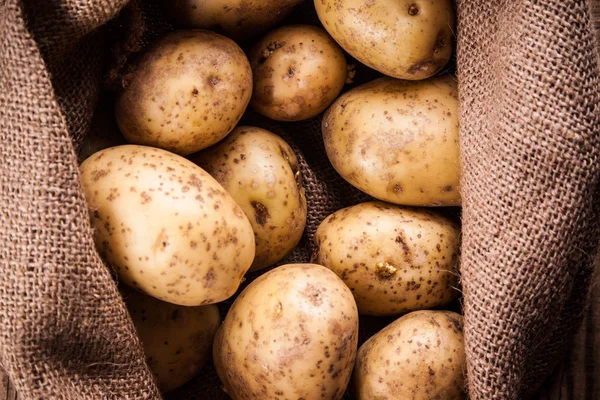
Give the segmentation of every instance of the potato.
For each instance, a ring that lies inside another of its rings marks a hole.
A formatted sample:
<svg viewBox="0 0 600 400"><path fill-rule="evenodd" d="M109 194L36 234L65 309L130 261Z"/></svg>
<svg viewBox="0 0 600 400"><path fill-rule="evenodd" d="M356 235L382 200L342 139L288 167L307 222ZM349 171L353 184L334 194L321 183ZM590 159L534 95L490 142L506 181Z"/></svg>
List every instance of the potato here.
<svg viewBox="0 0 600 400"><path fill-rule="evenodd" d="M441 311L417 311L403 316L369 339L359 348L354 374L357 400L401 399L422 400L456 400L466 398L463 389L465 385L465 355L462 316L453 312Z"/></svg>
<svg viewBox="0 0 600 400"><path fill-rule="evenodd" d="M130 289L122 288L123 296L144 349L148 365L156 378L161 391L166 392L175 389L188 381L198 373L209 361L212 351L212 345L215 334L220 324L220 318L218 309L216 305L210 305L194 307L184 307L163 302Z"/></svg>
<svg viewBox="0 0 600 400"><path fill-rule="evenodd" d="M327 154L334 167L342 177L357 188L378 199L398 204L418 206L452 206L460 204L459 176L460 170L457 83L451 76L443 76L420 82L409 82L386 78L381 78L354 89L339 97L326 113L322 122L322 131Z"/></svg>
<svg viewBox="0 0 600 400"><path fill-rule="evenodd" d="M388 76L409 80L418 80L431 77L442 69L451 57L453 30L455 22L454 12L451 0L420 1L414 0L382 1L368 0L314 0L315 6L320 20L333 38L351 55L364 64Z"/></svg>
<svg viewBox="0 0 600 400"><path fill-rule="evenodd" d="M225 139L218 144L192 157L193 160L214 177L243 209L254 230L256 247L255 258L250 270L257 270L270 266L280 260L292 250L299 242L306 224L307 206L297 159L293 151L287 143L277 135L260 128L243 126L237 128Z"/></svg>
<svg viewBox="0 0 600 400"><path fill-rule="evenodd" d="M97 248L106 261L113 266L123 282L161 300L180 305L193 306L215 303L226 299L234 294L254 258L255 246L252 228L243 211L223 188L206 172L190 161L164 150L136 145L125 145L111 148L95 153L80 166L82 184L90 210Z"/></svg>
<svg viewBox="0 0 600 400"><path fill-rule="evenodd" d="M127 140L132 143L159 147L183 155L187 155L205 148L217 142L228 134L236 125L248 105L252 91L252 75L249 63L243 51L231 40L212 32L199 30L175 31L161 39L142 57L135 72L127 79L128 83L116 101L116 115L118 124Z"/></svg>
<svg viewBox="0 0 600 400"><path fill-rule="evenodd" d="M343 51L325 31L316 27L305 25L283 26L267 34L255 45L248 55L253 73L253 93L250 105L259 113L271 119L282 121L296 121L311 118L321 113L335 100L345 84L347 72L347 66Z"/></svg>
<svg viewBox="0 0 600 400"><path fill-rule="evenodd" d="M368 202L340 210L327 217L318 228L314 238L317 249L315 262L329 268L338 275L351 290L354 296L360 313L367 315L394 315L447 304L459 295L457 272L460 232L458 226L443 216L429 210L408 208L379 202Z"/></svg>
<svg viewBox="0 0 600 400"><path fill-rule="evenodd" d="M358 334L358 317L355 303L349 290L336 275L324 267L312 264L290 264L273 269L252 282L240 295L233 304L215 338L213 349L213 357L216 369L228 394L234 399L341 399L349 380L355 359Z"/></svg>
<svg viewBox="0 0 600 400"><path fill-rule="evenodd" d="M202 28L214 30L221 32L237 41L242 41L271 28L285 18L293 9L304 0L179 0L175 1L167 0L165 3L177 23L182 26L194 28Z"/></svg>

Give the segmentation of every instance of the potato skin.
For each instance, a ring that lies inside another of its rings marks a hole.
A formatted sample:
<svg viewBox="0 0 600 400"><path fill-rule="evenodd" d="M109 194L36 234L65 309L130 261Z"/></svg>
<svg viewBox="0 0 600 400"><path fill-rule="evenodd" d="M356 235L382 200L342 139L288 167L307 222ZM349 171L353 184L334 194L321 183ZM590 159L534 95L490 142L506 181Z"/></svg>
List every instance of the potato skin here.
<svg viewBox="0 0 600 400"><path fill-rule="evenodd" d="M293 9L304 0L182 0L172 1L168 0L168 5L175 20L179 25L192 28L201 28L219 31L225 35L237 41L243 41L269 29L285 18Z"/></svg>
<svg viewBox="0 0 600 400"><path fill-rule="evenodd" d="M226 299L234 294L253 260L255 246L252 228L243 211L223 188L206 172L190 161L164 150L136 145L125 145L107 149L94 154L80 165L81 180L90 211L96 245L101 255L117 272L121 281L161 300L180 305L193 306L215 303Z"/></svg>
<svg viewBox="0 0 600 400"><path fill-rule="evenodd" d="M196 375L208 362L212 353L212 345L215 334L221 322L217 305L210 305L194 307L187 307L166 303L131 289L123 287L121 291L143 347L148 365L156 378L161 392L167 392L173 390L187 382Z"/></svg>
<svg viewBox="0 0 600 400"><path fill-rule="evenodd" d="M302 236L306 223L307 209L305 195L297 159L291 147L280 137L266 130L256 127L243 126L235 128L230 135L218 144L195 155L191 159L213 176L243 209L251 224L255 234L256 252L250 271L261 269L272 265L281 259L296 247Z"/></svg>
<svg viewBox="0 0 600 400"><path fill-rule="evenodd" d="M408 80L420 80L433 76L443 68L452 55L452 41L455 18L451 0L402 0L390 1L360 0L314 0L315 5L319 18L330 35L350 54L364 64L388 76Z"/></svg>
<svg viewBox="0 0 600 400"><path fill-rule="evenodd" d="M269 118L280 121L297 121L314 117L326 109L336 98L345 84L347 69L344 53L334 40L323 29L306 25L285 26L270 32L255 44L248 56L253 72L253 93L250 105L259 113Z"/></svg>
<svg viewBox="0 0 600 400"><path fill-rule="evenodd" d="M315 241L318 251L315 262L325 266L335 272L353 292L360 313L366 315L393 315L445 305L458 297L459 293L454 287L458 286L457 269L459 254L460 231L457 225L448 219L433 211L403 207L380 202L367 202L337 211L323 221L315 233Z"/></svg>
<svg viewBox="0 0 600 400"><path fill-rule="evenodd" d="M426 81L409 82L386 78L381 78L354 89L339 97L326 113L321 124L327 155L333 166L343 178L359 189L378 199L397 204L417 206L454 206L460 204L459 178L460 174L458 107L458 91L456 81L450 76L440 76Z"/></svg>
<svg viewBox="0 0 600 400"><path fill-rule="evenodd" d="M358 335L358 316L355 303L349 290L336 275L324 267L312 264L290 264L273 269L260 277L248 286L235 301L215 338L213 357L216 369L228 393L234 400L243 399L341 399L348 383L355 359Z"/></svg>
<svg viewBox="0 0 600 400"><path fill-rule="evenodd" d="M417 311L404 316L389 325L364 343L359 349L354 374L357 400L412 399L410 400L457 400L466 398L464 393L465 379L465 355L462 316L453 312L443 311Z"/></svg>
<svg viewBox="0 0 600 400"><path fill-rule="evenodd" d="M252 75L249 63L243 51L232 40L212 32L199 30L174 31L156 42L141 59L135 72L127 79L128 83L117 99L116 106L117 122L123 134L130 143L159 147L183 155L187 155L205 148L219 141L234 128L246 109L252 93Z"/></svg>

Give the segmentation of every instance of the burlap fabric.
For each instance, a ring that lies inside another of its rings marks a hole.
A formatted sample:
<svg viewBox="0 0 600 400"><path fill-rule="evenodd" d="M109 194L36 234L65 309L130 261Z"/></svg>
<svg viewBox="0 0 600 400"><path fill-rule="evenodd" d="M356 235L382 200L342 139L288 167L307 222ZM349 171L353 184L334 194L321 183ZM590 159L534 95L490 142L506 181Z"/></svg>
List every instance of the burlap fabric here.
<svg viewBox="0 0 600 400"><path fill-rule="evenodd" d="M599 168L598 60L586 1L460 0L457 5L459 19L458 66L461 99L462 193L464 201L462 265L470 393L473 399L522 399L534 391L565 349L585 303L587 284L598 237L596 205ZM2 237L0 287L0 355L22 398L159 398L147 369L135 333L108 269L101 263L94 249L86 208L78 182L76 150L89 125L101 82L117 87L129 71L125 66L150 39L168 29L153 1L135 1L123 10L125 0L6 0L0 9L0 231ZM339 178L326 161L319 134L319 118L299 124L274 124L250 114L244 122L267 127L283 135L300 155L309 209L308 229L299 248L284 261L308 261L311 253L311 237L318 223L333 210L367 199ZM226 398L211 367L168 398L211 399ZM360 320L362 340L390 320L373 318ZM224 314L229 303L220 306ZM118 19L105 26L118 13Z"/></svg>

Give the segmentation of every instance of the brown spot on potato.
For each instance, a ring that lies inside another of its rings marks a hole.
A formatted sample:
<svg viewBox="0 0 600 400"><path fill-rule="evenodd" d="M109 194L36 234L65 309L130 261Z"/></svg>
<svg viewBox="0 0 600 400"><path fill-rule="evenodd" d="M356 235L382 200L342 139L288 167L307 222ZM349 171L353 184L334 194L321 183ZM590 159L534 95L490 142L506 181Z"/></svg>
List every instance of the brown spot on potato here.
<svg viewBox="0 0 600 400"><path fill-rule="evenodd" d="M270 216L268 208L263 204L261 202L253 201L252 200L251 205L254 209L255 218L256 222L260 225L265 225L265 224Z"/></svg>
<svg viewBox="0 0 600 400"><path fill-rule="evenodd" d="M203 288L211 288L214 284L216 279L216 275L214 270L215 269L211 267L208 271L204 278Z"/></svg>
<svg viewBox="0 0 600 400"><path fill-rule="evenodd" d="M323 300L321 296L321 290L313 285L311 284L307 284L306 288L304 290L301 294L308 298L309 302L314 306L319 306L323 304Z"/></svg>
<svg viewBox="0 0 600 400"><path fill-rule="evenodd" d="M108 173L106 170L102 169L98 170L96 170L92 172L92 181L95 182L96 182L103 177L109 174Z"/></svg>
<svg viewBox="0 0 600 400"><path fill-rule="evenodd" d="M418 15L419 11L419 9L417 5L413 3L413 4L410 5L408 9L408 14L412 16L414 16Z"/></svg>

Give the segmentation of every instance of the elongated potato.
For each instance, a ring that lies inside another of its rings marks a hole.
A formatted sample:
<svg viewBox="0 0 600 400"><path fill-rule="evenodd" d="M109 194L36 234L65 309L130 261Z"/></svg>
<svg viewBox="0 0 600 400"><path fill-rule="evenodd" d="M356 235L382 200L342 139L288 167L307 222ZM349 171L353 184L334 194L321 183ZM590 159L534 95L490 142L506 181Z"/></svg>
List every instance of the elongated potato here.
<svg viewBox="0 0 600 400"><path fill-rule="evenodd" d="M452 42L454 22L454 12L451 0L342 0L314 0L315 5L319 18L330 35L350 54L364 64L388 76L408 80L418 80L430 77L442 69L452 55Z"/></svg>
<svg viewBox="0 0 600 400"><path fill-rule="evenodd" d="M291 147L281 137L261 128L243 126L237 128L225 139L218 144L193 156L192 160L202 167L216 179L242 208L252 225L255 234L256 254L250 270L258 270L272 265L289 253L300 241L306 224L307 208L298 161Z"/></svg>
<svg viewBox="0 0 600 400"><path fill-rule="evenodd" d="M172 32L159 40L144 54L132 75L127 78L127 85L119 95L116 105L117 122L125 138L131 143L158 147L183 155L187 155L208 147L225 137L237 124L249 103L252 91L252 75L249 63L243 51L231 40L214 32L199 30L185 30Z"/></svg>
<svg viewBox="0 0 600 400"><path fill-rule="evenodd" d="M282 121L295 121L308 119L321 113L334 101L342 89L346 80L347 66L343 51L325 31L316 27L305 25L294 25L279 28L268 33L255 44L249 54L249 59L253 72L253 94L250 105L259 113L272 119Z"/></svg>
<svg viewBox="0 0 600 400"><path fill-rule="evenodd" d="M273 269L252 282L237 298L217 334L213 348L213 356L216 369L228 394L234 399L341 399L348 383L354 362L358 337L358 316L355 303L349 290L337 276L322 266L311 264L290 264Z"/></svg>
<svg viewBox="0 0 600 400"><path fill-rule="evenodd" d="M159 387L162 392L168 392L184 384L196 375L209 361L212 351L212 345L215 334L220 324L220 318L218 309L216 305L212 305L193 307L187 307L166 303L131 289L121 287L123 296L143 347L147 362L158 382Z"/></svg>
<svg viewBox="0 0 600 400"><path fill-rule="evenodd" d="M368 315L395 315L421 309L431 308L448 303L459 296L457 273L460 231L453 222L435 212L424 209L407 208L379 202L368 202L337 211L325 219L316 231L315 240L318 252L315 262L333 270L353 292L360 313Z"/></svg>
<svg viewBox="0 0 600 400"><path fill-rule="evenodd" d="M342 177L359 189L378 199L397 204L417 206L451 206L460 204L460 190L459 186L460 168L458 112L458 93L456 81L449 75L418 82L408 82L387 78L382 78L356 88L339 97L326 113L322 123L322 129L325 146L329 160Z"/></svg>
<svg viewBox="0 0 600 400"><path fill-rule="evenodd" d="M422 400L461 400L467 398L464 392L465 382L465 355L462 316L453 312L441 311L417 311L406 315L389 325L364 343L359 350L354 375L357 400L401 399Z"/></svg>
<svg viewBox="0 0 600 400"><path fill-rule="evenodd" d="M81 164L81 180L90 211L97 248L105 260L114 267L121 281L161 300L176 304L192 306L216 303L233 295L254 258L255 246L252 228L243 211L223 188L204 170L184 158L160 149L134 145L123 145L97 152Z"/></svg>

